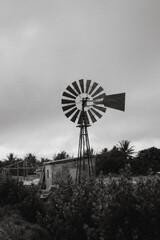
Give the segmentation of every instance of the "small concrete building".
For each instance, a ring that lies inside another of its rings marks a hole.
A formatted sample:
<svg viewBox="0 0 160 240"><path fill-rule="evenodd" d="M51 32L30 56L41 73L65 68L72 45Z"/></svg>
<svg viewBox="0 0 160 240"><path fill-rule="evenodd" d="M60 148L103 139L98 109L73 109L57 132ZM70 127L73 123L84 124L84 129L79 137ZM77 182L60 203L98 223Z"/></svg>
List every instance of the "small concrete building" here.
<svg viewBox="0 0 160 240"><path fill-rule="evenodd" d="M61 180L65 180L69 173L73 180L77 179L76 178L77 164L77 158L70 158L72 159L67 159L57 160L51 161L44 163L40 180L40 184L42 185L42 188L48 190L53 186L57 185L60 181ZM95 161L92 160L93 161L93 164L95 168Z"/></svg>

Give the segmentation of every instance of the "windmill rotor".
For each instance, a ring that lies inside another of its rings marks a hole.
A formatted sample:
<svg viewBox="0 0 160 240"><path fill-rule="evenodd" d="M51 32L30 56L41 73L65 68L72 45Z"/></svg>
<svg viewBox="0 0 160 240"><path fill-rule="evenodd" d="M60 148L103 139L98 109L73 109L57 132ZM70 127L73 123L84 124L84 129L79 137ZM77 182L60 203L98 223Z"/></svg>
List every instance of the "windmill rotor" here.
<svg viewBox="0 0 160 240"><path fill-rule="evenodd" d="M104 89L95 82L94 82L90 80L85 80L81 79L78 81L74 82L66 88L62 95L63 97L61 102L62 104L62 108L66 117L70 119L71 121L76 123L80 123L81 115L83 107L84 107L85 114L88 122L90 125L94 123L100 118L102 117L103 113L105 113L106 109L106 107L103 102L103 98L105 97Z"/></svg>

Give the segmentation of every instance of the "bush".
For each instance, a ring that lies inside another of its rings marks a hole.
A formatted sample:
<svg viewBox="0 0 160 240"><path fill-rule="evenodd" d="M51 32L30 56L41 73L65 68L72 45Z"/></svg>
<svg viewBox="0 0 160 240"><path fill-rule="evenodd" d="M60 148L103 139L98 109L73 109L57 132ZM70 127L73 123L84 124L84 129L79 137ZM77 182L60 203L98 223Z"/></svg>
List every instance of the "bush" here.
<svg viewBox="0 0 160 240"><path fill-rule="evenodd" d="M22 219L18 212L13 211L3 208L3 211L5 211L5 215L3 217L0 222L0 239L3 240L27 240L50 240L51 238L47 232L44 229L37 225L33 225L29 223ZM0 210L2 211L2 207Z"/></svg>
<svg viewBox="0 0 160 240"><path fill-rule="evenodd" d="M0 184L0 239L6 240L15 239L49 239L49 236L57 240L98 240L128 240L132 239L145 240L160 240L160 177L150 176L143 178L139 178L136 184L133 182L129 172L126 168L117 178L110 176L108 182L100 175L96 182L88 181L84 178L80 184L73 182L69 175L66 182L61 181L58 188L53 188L50 192L49 196L46 202L42 203L39 198L37 187L33 186L26 188L20 183L16 181L11 181L11 179L3 179ZM36 216L38 216L38 225L32 225L23 220L20 215L31 222L36 222ZM5 207L5 200L11 209L18 209L10 212L9 207ZM15 196L13 194L15 190Z"/></svg>
<svg viewBox="0 0 160 240"><path fill-rule="evenodd" d="M24 183L19 181L8 176L6 177L1 175L0 178L0 207L7 206L7 205L11 206L15 209L18 209L23 217L31 222L36 222L37 218L37 212L42 211L43 209L43 204L40 200L39 193L39 189L38 187L33 185L29 186L25 186L22 184Z"/></svg>
<svg viewBox="0 0 160 240"><path fill-rule="evenodd" d="M37 186L31 185L32 186L28 186L25 190L24 196L22 200L17 205L20 212L23 217L27 220L31 222L36 222L37 220L37 213L43 211L43 202L40 200L39 189Z"/></svg>
<svg viewBox="0 0 160 240"><path fill-rule="evenodd" d="M6 176L0 175L0 206L9 205L14 205L20 202L21 202L24 197L24 188L23 183L15 179L13 179L9 176Z"/></svg>
<svg viewBox="0 0 160 240"><path fill-rule="evenodd" d="M88 182L84 179L80 185L73 183L69 178L67 183L61 182L60 187L51 191L48 201L45 207L45 215L38 216L42 225L46 227L54 239L62 240L63 239L70 240L74 239L81 240L95 240L99 239L104 240L123 240L134 239L149 240L151 239L158 240L160 236L160 231L159 227L160 223L160 178L149 177L146 179L139 179L137 184L133 184L131 177L127 174L122 173L120 177L116 179L111 176L109 183L105 184L101 175L95 184Z"/></svg>
<svg viewBox="0 0 160 240"><path fill-rule="evenodd" d="M61 182L59 188L52 190L49 196L48 202L46 204L45 212L45 216L41 216L41 223L47 228L51 235L57 239L61 239L70 240L75 239L79 240L82 239L86 239L86 232L84 227L86 223L91 227L94 223L92 217L93 210L98 200L98 203L101 198L97 195L101 193L98 188L91 182L89 183L84 179L82 183L79 185L75 183L68 177L68 182Z"/></svg>

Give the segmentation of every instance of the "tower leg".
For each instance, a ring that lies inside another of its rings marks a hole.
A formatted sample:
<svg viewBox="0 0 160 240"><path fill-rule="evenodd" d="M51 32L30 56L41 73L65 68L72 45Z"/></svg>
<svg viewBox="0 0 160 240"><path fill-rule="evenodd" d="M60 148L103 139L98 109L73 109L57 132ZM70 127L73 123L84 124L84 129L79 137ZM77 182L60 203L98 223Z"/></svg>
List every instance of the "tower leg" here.
<svg viewBox="0 0 160 240"><path fill-rule="evenodd" d="M79 126L80 128L79 140L78 155L77 168L76 177L76 181L80 183L84 175L86 176L88 180L91 180L94 176L94 168L93 166L91 153L89 139L88 135L88 131L87 127L89 127L85 124L83 124Z"/></svg>

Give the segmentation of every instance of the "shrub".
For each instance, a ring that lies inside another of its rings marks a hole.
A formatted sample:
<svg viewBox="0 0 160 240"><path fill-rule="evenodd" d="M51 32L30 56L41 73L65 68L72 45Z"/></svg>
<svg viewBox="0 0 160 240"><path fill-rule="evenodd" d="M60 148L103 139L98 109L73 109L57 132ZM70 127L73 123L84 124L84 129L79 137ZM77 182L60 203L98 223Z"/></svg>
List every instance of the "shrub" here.
<svg viewBox="0 0 160 240"><path fill-rule="evenodd" d="M51 238L47 232L44 229L37 225L33 225L27 222L16 212L8 210L5 209L6 212L0 222L0 239L3 240L9 240L13 239L18 240L41 240L45 239L46 240L50 240Z"/></svg>
<svg viewBox="0 0 160 240"><path fill-rule="evenodd" d="M160 235L160 231L159 227L160 223L160 179L158 178L148 177L148 179L139 179L137 184L133 184L131 177L127 174L122 173L120 177L115 179L111 177L108 183L104 184L103 178L100 176L96 183L88 182L84 179L80 185L74 183L69 179L67 183L62 182L58 188L51 191L48 201L45 207L45 215L41 216L41 224L47 228L50 233L54 238L59 240L63 239L70 240L74 239L81 240L95 240L99 239L104 240L123 240L134 239L149 240L151 239L158 240Z"/></svg>
<svg viewBox="0 0 160 240"><path fill-rule="evenodd" d="M32 186L28 186L25 190L24 196L21 201L17 205L20 212L23 217L27 220L31 222L36 222L37 220L37 213L43 211L43 204L41 200L40 199L39 192L39 188L37 186L31 185Z"/></svg>
<svg viewBox="0 0 160 240"><path fill-rule="evenodd" d="M31 222L36 222L37 215L37 211L38 212L43 210L43 204L40 199L39 196L39 188L36 186L32 185L27 187L23 185L23 182L21 182L8 176L6 177L5 177L1 175L0 178L0 206L2 207L8 205L9 205L15 208L13 209L18 209L23 217Z"/></svg>
<svg viewBox="0 0 160 240"><path fill-rule="evenodd" d="M68 182L61 182L59 188L52 190L49 196L48 202L46 204L45 212L45 216L41 217L42 224L45 226L55 239L63 239L70 240L75 239L79 240L82 239L86 240L86 232L84 227L86 223L91 227L94 223L92 217L93 210L98 200L98 203L101 198L97 195L101 193L98 188L92 182L88 182L84 179L80 185L75 183L68 177Z"/></svg>
<svg viewBox="0 0 160 240"><path fill-rule="evenodd" d="M9 176L5 177L7 176L0 175L0 206L9 205L15 205L16 203L21 201L23 197L24 193L24 188L23 183L15 179L13 179Z"/></svg>
<svg viewBox="0 0 160 240"><path fill-rule="evenodd" d="M0 198L1 203L0 208L0 236L5 236L0 238L8 240L13 239L26 239L49 239L49 236L56 240L98 240L128 240L132 239L145 240L159 240L160 236L160 178L155 176L149 176L145 178L139 178L136 184L133 182L129 172L126 168L116 179L112 174L106 184L101 174L96 182L88 181L84 178L80 184L73 182L69 175L66 182L61 181L58 188L53 188L50 192L48 199L44 204L40 201L37 187L33 186L26 188L20 183L9 179L1 181L0 186L0 194L2 194ZM32 225L23 220L19 213L24 217L31 222L35 222L37 213L39 225ZM18 209L10 212L9 207L5 207L5 200L12 209ZM7 190L16 191L15 196ZM17 237L19 233L20 238ZM48 236L44 238L41 236Z"/></svg>

